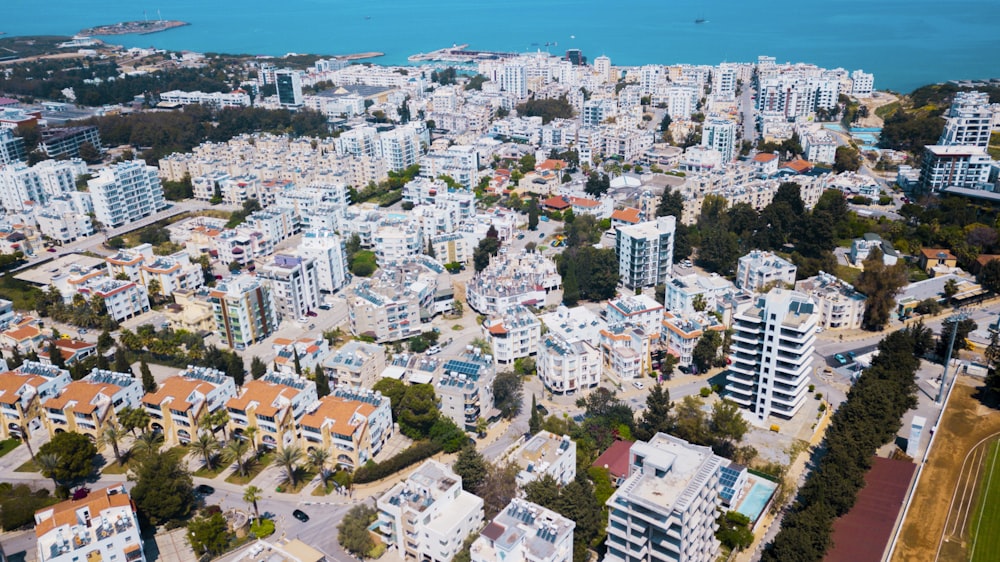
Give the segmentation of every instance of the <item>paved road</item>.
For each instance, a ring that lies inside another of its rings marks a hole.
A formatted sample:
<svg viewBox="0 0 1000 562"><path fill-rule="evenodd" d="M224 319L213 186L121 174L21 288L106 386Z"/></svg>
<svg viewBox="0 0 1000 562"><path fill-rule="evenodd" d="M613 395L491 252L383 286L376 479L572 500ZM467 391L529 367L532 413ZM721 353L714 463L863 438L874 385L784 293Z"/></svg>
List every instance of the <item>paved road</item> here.
<svg viewBox="0 0 1000 562"><path fill-rule="evenodd" d="M742 140L748 140L752 142L756 139L756 114L753 97L754 91L750 84L744 83L742 86L742 92L740 96L740 110L743 129Z"/></svg>

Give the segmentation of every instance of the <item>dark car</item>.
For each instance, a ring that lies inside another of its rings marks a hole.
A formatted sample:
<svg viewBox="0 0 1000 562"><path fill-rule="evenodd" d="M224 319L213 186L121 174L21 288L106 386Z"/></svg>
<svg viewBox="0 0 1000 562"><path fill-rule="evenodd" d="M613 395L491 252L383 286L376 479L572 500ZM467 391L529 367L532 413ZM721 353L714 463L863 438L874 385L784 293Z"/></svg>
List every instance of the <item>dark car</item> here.
<svg viewBox="0 0 1000 562"><path fill-rule="evenodd" d="M536 404L536 408L539 414L543 416L547 416L549 412L545 406L541 404Z"/></svg>
<svg viewBox="0 0 1000 562"><path fill-rule="evenodd" d="M208 485L202 485L196 486L196 492L201 495L207 496L212 494L216 491L214 488Z"/></svg>
<svg viewBox="0 0 1000 562"><path fill-rule="evenodd" d="M309 516L304 512L298 509L297 509L292 512L292 516L298 520L302 522L309 522Z"/></svg>
<svg viewBox="0 0 1000 562"><path fill-rule="evenodd" d="M310 311L307 311L306 315L310 317L316 317L319 315L314 311Z"/></svg>

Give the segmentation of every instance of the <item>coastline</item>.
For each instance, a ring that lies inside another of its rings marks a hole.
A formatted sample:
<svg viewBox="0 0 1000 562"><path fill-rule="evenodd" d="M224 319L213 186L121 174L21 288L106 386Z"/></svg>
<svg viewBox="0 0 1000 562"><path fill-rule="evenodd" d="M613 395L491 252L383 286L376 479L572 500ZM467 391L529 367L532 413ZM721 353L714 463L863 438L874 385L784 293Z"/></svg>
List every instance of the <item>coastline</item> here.
<svg viewBox="0 0 1000 562"><path fill-rule="evenodd" d="M191 25L189 22L174 20L156 20L152 21L135 21L121 22L113 24L97 26L80 30L76 35L82 37L90 37L98 35L106 36L125 35L133 34L138 35L145 35Z"/></svg>

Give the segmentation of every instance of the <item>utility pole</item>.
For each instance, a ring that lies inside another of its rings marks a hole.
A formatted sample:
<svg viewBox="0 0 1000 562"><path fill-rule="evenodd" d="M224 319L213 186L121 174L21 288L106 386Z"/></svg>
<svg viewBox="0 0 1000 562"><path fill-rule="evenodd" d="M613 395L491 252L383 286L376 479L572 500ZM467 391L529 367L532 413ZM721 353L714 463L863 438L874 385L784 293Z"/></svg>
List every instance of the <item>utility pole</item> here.
<svg viewBox="0 0 1000 562"><path fill-rule="evenodd" d="M940 404L945 394L945 390L947 387L947 378L954 345L957 333L958 324L968 318L968 314L965 311L954 314L945 320L945 324L952 323L952 329L949 344L945 360L944 368L938 393L935 402Z"/></svg>

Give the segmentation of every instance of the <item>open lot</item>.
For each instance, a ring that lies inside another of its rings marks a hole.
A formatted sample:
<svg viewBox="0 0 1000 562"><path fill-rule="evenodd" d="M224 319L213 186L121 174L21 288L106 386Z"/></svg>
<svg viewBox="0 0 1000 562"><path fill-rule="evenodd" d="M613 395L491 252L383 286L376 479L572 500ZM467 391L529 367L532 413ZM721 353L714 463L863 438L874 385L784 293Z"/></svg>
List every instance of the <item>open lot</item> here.
<svg viewBox="0 0 1000 562"><path fill-rule="evenodd" d="M938 435L915 493L906 519L903 523L893 560L921 562L929 560L964 561L969 560L979 487L988 459L989 446L1000 434L1000 416L995 409L983 404L978 397L980 380L960 376L952 393L945 415L937 429ZM1000 511L995 504L983 525L992 520L994 511ZM987 559L997 559L995 550ZM994 482L993 487L1000 488L1000 484ZM1000 490L991 490L1000 496Z"/></svg>

